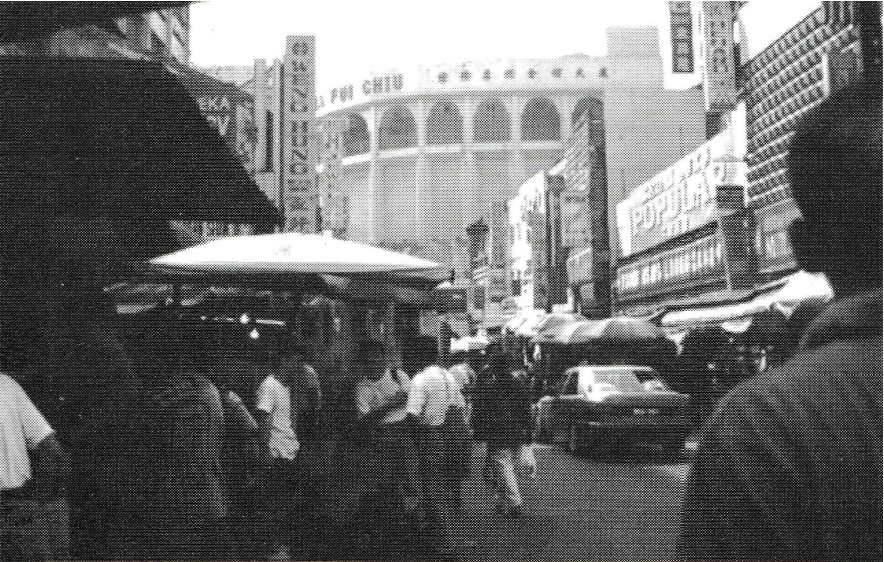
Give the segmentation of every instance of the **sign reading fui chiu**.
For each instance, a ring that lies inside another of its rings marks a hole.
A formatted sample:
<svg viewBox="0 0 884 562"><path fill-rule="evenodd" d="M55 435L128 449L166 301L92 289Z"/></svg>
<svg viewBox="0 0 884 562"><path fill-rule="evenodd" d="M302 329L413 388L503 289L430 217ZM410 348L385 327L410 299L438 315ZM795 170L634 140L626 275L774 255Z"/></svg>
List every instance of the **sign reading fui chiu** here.
<svg viewBox="0 0 884 562"><path fill-rule="evenodd" d="M616 211L618 232L622 256L628 256L645 250L716 220L717 216L717 189L719 185L730 184L745 185L745 164L734 157L729 132L725 131L707 142L635 190L624 200L617 205Z"/></svg>

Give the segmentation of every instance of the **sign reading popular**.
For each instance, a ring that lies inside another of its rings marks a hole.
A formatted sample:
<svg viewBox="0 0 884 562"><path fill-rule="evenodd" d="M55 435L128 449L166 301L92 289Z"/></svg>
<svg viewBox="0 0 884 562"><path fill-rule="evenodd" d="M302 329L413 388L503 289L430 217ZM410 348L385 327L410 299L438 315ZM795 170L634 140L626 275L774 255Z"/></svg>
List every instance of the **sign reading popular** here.
<svg viewBox="0 0 884 562"><path fill-rule="evenodd" d="M745 185L745 164L732 156L733 151L729 131L724 131L647 182L640 186L616 206L617 224L622 256L628 256L646 250L670 239L705 225L717 218L717 187L726 183L731 184Z"/></svg>

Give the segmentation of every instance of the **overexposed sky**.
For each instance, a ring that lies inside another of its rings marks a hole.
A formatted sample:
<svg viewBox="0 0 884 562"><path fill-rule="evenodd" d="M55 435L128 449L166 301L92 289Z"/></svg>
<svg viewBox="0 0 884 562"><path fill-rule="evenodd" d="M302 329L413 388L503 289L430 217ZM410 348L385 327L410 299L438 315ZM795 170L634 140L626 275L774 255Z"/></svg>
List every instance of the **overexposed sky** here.
<svg viewBox="0 0 884 562"><path fill-rule="evenodd" d="M252 65L256 58L282 59L286 35L316 35L317 47L317 93L364 79L372 71L379 72L418 65L513 58L553 58L578 52L602 56L606 50L605 29L611 26L658 26L667 87L689 87L699 82L699 75L671 76L668 2L661 0L503 2L499 0L449 0L426 2L413 0L375 1L328 0L309 2L298 0L211 0L191 5L191 62L197 66ZM821 4L818 0L752 0L740 10L749 40L750 55L757 53Z"/></svg>

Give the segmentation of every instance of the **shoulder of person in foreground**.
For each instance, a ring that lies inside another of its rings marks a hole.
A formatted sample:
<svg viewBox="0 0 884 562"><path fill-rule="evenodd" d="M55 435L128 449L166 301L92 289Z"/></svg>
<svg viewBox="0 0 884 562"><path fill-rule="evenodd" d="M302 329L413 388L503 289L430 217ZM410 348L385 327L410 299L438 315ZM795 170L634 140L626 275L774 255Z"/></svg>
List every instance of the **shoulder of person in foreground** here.
<svg viewBox="0 0 884 562"><path fill-rule="evenodd" d="M853 557L858 553L849 549L850 536L864 537L863 531L849 527L859 521L877 517L877 531L880 539L881 490L881 338L853 337L867 332L868 308L858 307L855 298L833 305L808 331L808 340L816 343L781 366L738 385L722 401L704 427L686 487L680 548L684 559L795 559ZM849 330L831 330L831 326L854 326ZM851 318L850 310L861 313Z"/></svg>

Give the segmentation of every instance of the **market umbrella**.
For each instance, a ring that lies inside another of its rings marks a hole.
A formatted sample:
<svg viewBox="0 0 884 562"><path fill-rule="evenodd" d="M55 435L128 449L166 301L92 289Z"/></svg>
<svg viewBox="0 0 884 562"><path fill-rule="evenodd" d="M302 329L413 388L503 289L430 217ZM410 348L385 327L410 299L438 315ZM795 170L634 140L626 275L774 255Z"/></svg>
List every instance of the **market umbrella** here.
<svg viewBox="0 0 884 562"><path fill-rule="evenodd" d="M590 320L578 322L570 325L563 329L555 341L562 344L601 343L639 343L666 340L666 334L661 328L645 320L627 317L615 317L596 321Z"/></svg>
<svg viewBox="0 0 884 562"><path fill-rule="evenodd" d="M163 273L171 275L196 276L228 275L232 276L327 273L336 275L401 273L426 271L435 272L439 266L434 262L368 245L319 235L292 233L243 236L223 238L156 258L150 261L151 267Z"/></svg>
<svg viewBox="0 0 884 562"><path fill-rule="evenodd" d="M547 315L546 311L538 310L532 310L527 312L524 321L515 329L515 335L527 338L533 338L537 333L537 329L539 325Z"/></svg>
<svg viewBox="0 0 884 562"><path fill-rule="evenodd" d="M550 313L543 318L536 328L536 334L532 341L535 343L557 343L557 337L570 326L572 326L586 320L586 318L578 314L564 313Z"/></svg>

